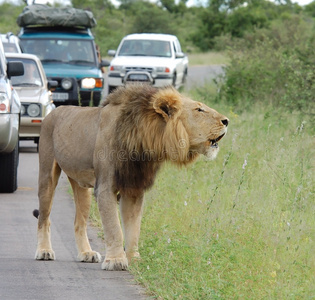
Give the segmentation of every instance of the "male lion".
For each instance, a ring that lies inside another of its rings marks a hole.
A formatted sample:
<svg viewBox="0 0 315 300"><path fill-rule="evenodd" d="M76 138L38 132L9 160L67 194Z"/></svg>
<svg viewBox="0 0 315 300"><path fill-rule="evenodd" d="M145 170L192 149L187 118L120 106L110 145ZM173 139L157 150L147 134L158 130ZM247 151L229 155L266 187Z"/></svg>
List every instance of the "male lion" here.
<svg viewBox="0 0 315 300"><path fill-rule="evenodd" d="M125 270L132 259L139 257L138 246L140 227L145 190L152 186L157 172L164 161L171 161L178 165L185 165L195 159L200 153L213 160L217 154L219 149L217 143L227 132L228 119L214 110L199 102L194 101L181 95L172 87L157 89L149 85L133 84L118 89L107 97L106 101L99 107L81 107L61 106L47 116L42 125L39 147L39 198L38 243L35 259L40 260L55 260L50 238L50 214L55 189L62 169L67 174L73 190L76 209L75 224L75 237L78 250L78 260L85 262L99 262L102 256L91 249L86 232L91 200L89 189L93 187L104 229L106 253L102 268L106 270ZM123 236L117 210L117 198L119 203L125 241L125 252L123 244Z"/></svg>

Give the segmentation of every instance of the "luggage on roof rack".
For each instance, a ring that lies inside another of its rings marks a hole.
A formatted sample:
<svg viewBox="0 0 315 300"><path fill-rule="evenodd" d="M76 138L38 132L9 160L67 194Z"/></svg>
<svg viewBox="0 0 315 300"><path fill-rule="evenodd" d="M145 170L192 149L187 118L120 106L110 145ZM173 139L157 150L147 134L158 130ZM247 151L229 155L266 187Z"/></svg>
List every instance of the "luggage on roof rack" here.
<svg viewBox="0 0 315 300"><path fill-rule="evenodd" d="M94 17L92 12L80 9L70 8L59 8L51 7L44 5L36 4L34 5L26 6L21 14L17 17L17 24L21 27L42 25L43 26L48 26L52 27L56 26L71 27L82 27L91 28L96 26L96 21Z"/></svg>

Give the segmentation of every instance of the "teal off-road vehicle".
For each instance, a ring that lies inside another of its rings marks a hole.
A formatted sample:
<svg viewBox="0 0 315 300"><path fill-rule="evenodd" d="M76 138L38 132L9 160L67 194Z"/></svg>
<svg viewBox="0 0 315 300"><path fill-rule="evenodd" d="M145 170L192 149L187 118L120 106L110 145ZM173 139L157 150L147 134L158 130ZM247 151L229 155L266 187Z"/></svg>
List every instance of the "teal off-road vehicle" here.
<svg viewBox="0 0 315 300"><path fill-rule="evenodd" d="M102 68L109 66L109 62L101 59L97 52L97 47L90 29L97 24L91 12L72 8L55 8L42 5L30 5L25 8L16 21L21 28L18 36L20 41L23 52L37 55L40 59L43 65L48 80L58 81L58 87L53 91L52 98L56 106L68 104L85 106L90 105L97 106L102 98L104 86L104 80Z"/></svg>

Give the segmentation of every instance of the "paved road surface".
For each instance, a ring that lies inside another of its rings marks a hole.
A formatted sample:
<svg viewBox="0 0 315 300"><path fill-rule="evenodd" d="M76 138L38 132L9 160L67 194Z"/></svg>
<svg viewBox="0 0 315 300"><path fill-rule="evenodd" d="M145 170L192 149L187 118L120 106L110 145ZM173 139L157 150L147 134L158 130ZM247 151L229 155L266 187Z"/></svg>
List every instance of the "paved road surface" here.
<svg viewBox="0 0 315 300"><path fill-rule="evenodd" d="M57 261L35 261L37 220L32 216L33 209L38 207L37 192L38 160L35 144L31 142L21 141L21 148L19 170L19 189L13 194L0 194L0 300L7 300L38 300L55 300L59 299L72 300L88 299L125 300L146 299L143 289L134 284L132 276L127 272L113 272L101 270L101 263L94 264L82 263L76 261L77 252L75 244L73 224L74 220L74 204L68 191L69 187L66 177L63 172L58 185L52 212L52 245L57 257ZM92 248L104 255L104 245L97 236L96 229L90 228L89 232Z"/></svg>
<svg viewBox="0 0 315 300"><path fill-rule="evenodd" d="M212 82L212 80L222 74L223 74L223 69L221 65L202 65L200 66L189 66L187 80L185 86L186 89L189 90L195 87L199 87L203 86ZM106 84L105 91L105 95L107 95L108 89L107 85ZM105 82L107 82L107 77L106 79L107 74L104 75Z"/></svg>
<svg viewBox="0 0 315 300"><path fill-rule="evenodd" d="M188 90L193 88L195 87L199 87L212 83L212 80L222 74L223 74L223 69L221 65L210 65L206 66L193 66L189 67L188 72L187 81L185 86Z"/></svg>

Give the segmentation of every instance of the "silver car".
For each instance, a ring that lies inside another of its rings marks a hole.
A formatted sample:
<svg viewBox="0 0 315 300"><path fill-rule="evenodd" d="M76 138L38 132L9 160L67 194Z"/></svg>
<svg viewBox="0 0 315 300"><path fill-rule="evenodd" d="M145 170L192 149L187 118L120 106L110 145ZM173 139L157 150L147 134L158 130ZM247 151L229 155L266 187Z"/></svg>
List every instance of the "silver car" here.
<svg viewBox="0 0 315 300"><path fill-rule="evenodd" d="M8 61L19 61L23 62L24 68L24 76L13 77L11 81L14 88L18 93L21 103L21 115L20 130L19 134L20 140L31 139L38 144L39 141L41 125L43 120L55 107L53 103L50 90L51 90L57 86L57 82L47 80L43 67L39 58L33 54L17 53L7 53L6 57Z"/></svg>
<svg viewBox="0 0 315 300"><path fill-rule="evenodd" d="M12 87L10 79L13 76L23 75L24 69L22 62L7 62L5 57L4 50L1 40L0 41L0 193L13 193L17 188L17 174L19 155L19 125L21 104L17 93Z"/></svg>

